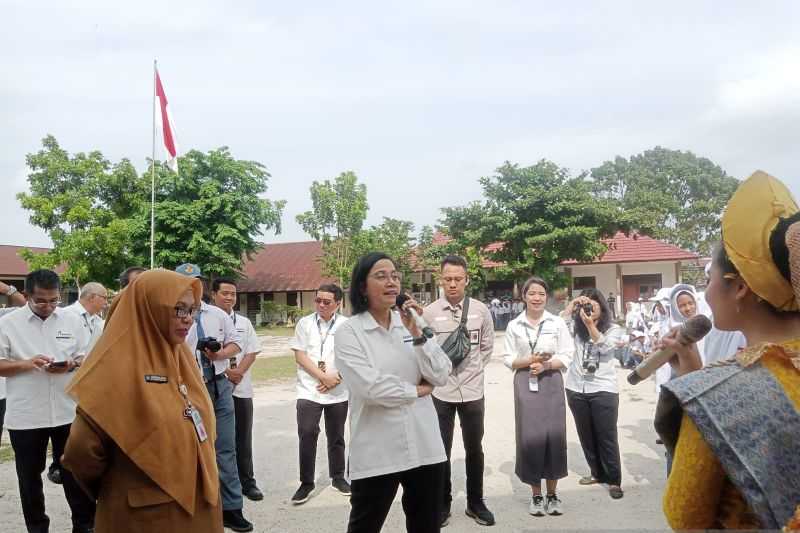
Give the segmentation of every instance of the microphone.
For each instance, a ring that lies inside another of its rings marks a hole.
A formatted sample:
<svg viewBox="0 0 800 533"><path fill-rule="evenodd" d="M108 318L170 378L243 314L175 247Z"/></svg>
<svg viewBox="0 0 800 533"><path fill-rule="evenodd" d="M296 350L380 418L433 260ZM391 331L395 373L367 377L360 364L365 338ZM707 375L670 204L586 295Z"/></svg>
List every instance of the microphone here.
<svg viewBox="0 0 800 533"><path fill-rule="evenodd" d="M415 309L409 307L408 312L424 336L429 339L434 337L434 332L427 324L423 318L419 315ZM399 294L396 299L396 306L402 313L402 305L411 298L405 294Z"/></svg>
<svg viewBox="0 0 800 533"><path fill-rule="evenodd" d="M628 375L627 380L631 385L636 385L648 377L664 364L668 362L674 356L675 352L668 348L664 348L655 352L645 359ZM712 327L712 323L710 319L703 315L696 315L685 322L680 328L678 332L677 339L680 343L686 345L694 343L700 340L708 334Z"/></svg>

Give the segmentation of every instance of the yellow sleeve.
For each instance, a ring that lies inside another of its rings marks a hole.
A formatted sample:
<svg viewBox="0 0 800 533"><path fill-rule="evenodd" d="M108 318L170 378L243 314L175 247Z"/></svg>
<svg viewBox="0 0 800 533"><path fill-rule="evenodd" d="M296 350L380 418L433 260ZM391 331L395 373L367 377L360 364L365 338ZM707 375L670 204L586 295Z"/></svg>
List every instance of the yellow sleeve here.
<svg viewBox="0 0 800 533"><path fill-rule="evenodd" d="M698 429L688 416L684 414L670 474L668 479L663 501L663 509L670 527L676 530L712 528L717 522L720 497L726 477L722 467L700 433Z"/></svg>

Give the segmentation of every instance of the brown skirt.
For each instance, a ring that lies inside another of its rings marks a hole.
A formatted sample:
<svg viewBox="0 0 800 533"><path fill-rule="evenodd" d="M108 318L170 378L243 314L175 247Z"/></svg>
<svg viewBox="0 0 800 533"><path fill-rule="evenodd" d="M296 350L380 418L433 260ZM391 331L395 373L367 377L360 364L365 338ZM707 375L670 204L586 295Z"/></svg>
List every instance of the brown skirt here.
<svg viewBox="0 0 800 533"><path fill-rule="evenodd" d="M542 479L558 480L567 476L566 409L565 396L562 375L559 370L546 371L538 376L538 392L529 391L529 369L516 370L514 377L514 395L516 438L516 458L515 473L524 484L539 485Z"/></svg>

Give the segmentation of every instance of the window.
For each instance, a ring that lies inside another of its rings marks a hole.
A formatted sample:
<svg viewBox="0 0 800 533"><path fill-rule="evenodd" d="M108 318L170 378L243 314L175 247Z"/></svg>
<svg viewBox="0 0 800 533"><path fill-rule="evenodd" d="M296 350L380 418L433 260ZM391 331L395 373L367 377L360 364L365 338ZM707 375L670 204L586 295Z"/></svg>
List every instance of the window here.
<svg viewBox="0 0 800 533"><path fill-rule="evenodd" d="M587 289L592 289L596 288L596 280L594 276L588 276L584 277L574 277L572 281L573 281L573 291L579 291Z"/></svg>
<svg viewBox="0 0 800 533"><path fill-rule="evenodd" d="M292 306L297 306L298 304L298 293L296 292L290 292L286 294L287 305Z"/></svg>

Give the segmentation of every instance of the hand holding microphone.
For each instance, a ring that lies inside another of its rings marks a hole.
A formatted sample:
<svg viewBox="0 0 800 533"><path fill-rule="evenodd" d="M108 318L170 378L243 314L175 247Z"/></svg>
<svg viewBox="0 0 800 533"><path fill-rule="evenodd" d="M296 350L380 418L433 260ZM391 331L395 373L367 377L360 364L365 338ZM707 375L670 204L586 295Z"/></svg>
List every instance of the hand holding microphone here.
<svg viewBox="0 0 800 533"><path fill-rule="evenodd" d="M406 294L399 294L396 299L396 305L400 312L407 329L411 330L410 326L412 322L421 333L425 337L429 339L434 337L434 332L427 324L420 314L421 308L418 303Z"/></svg>

